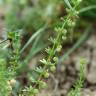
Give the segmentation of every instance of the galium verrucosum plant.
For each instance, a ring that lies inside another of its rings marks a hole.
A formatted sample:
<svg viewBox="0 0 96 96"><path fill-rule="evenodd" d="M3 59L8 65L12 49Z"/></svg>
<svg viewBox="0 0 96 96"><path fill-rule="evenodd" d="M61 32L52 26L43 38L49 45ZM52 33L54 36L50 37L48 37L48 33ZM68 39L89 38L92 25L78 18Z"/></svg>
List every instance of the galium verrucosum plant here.
<svg viewBox="0 0 96 96"><path fill-rule="evenodd" d="M24 94L26 94L25 96L29 95L30 96L34 96L38 93L39 89L40 91L43 87L44 89L47 85L45 81L44 80L50 76L50 72L52 72L56 70L56 64L58 64L59 58L59 53L60 53L62 49L62 45L65 40L67 40L67 37L70 31L72 31L75 26L76 22L76 21L78 18L78 11L77 13L76 9L80 2L77 0L73 0L75 1L71 3L75 3L74 7L71 7L70 9L70 5L71 6L68 0L66 0L65 1L66 4L66 1L68 1L67 3L69 7L68 11L68 15L63 18L62 20L62 24L60 26L56 27L55 28L56 35L55 33L54 37L50 37L49 40L51 42L52 46L50 48L50 45L47 49L46 47L45 50L47 54L47 55L44 59L40 60L41 64L41 66L37 67L34 69L33 70L33 74L35 74L35 76L33 75L30 80L31 84L32 84L34 85L28 88L25 88L23 91ZM32 91L29 91L30 90Z"/></svg>
<svg viewBox="0 0 96 96"><path fill-rule="evenodd" d="M30 83L31 81L30 85L29 85L18 92L19 94L19 96L35 96L38 92L40 90L43 88L44 88L48 85L44 82L44 79L49 77L51 71L55 71L56 67L56 65L58 62L59 58L59 54L62 49L62 45L63 41L65 41L66 40L69 33L74 28L76 20L78 16L76 15L78 15L76 11L73 11L77 9L75 8L78 4L77 2L75 6L74 4L74 7L70 8L68 11L68 15L63 18L62 23L60 26L55 28L55 31L56 33L54 37L50 37L49 41L51 41L51 43L52 47L49 47L45 49L45 50L47 54L46 58L45 58L39 61L42 63L42 66L36 67L36 68L32 70L33 74L33 75L30 76ZM8 54L11 55L7 58L9 59L8 65L9 63L8 67L8 71L9 69L11 73L13 73L12 77L11 78L7 80L9 85L12 88L13 85L16 84L16 78L15 80L16 74L16 70L18 67L19 63L19 59L20 53L19 55L20 45L20 36L19 32L15 32L16 31L12 32L8 32L8 40L10 41L9 52ZM74 1L75 3L75 0Z"/></svg>
<svg viewBox="0 0 96 96"><path fill-rule="evenodd" d="M8 44L6 44L5 44L6 48L5 46L3 49L1 47L0 51L4 51L6 52L5 55L7 56L4 56L0 57L0 96L11 96L13 88L13 87L16 83L16 79L15 81L16 75L16 71L18 67L19 60L19 56L20 42L20 32L15 32L16 31L12 32L8 32L8 36L6 40L3 41L3 43L7 41ZM7 47L6 45L8 45Z"/></svg>
<svg viewBox="0 0 96 96"><path fill-rule="evenodd" d="M20 56L19 54L20 48L20 32L16 31L13 32L8 32L8 38L10 42L10 51L9 49L10 55L11 55L9 59L10 61L9 60L10 68L11 66L13 71L14 69L14 73L18 67L19 63L18 65Z"/></svg>
<svg viewBox="0 0 96 96"><path fill-rule="evenodd" d="M84 79L85 76L84 71L86 70L84 70L87 63L87 62L83 57L80 61L80 68L79 77L75 83L73 87L75 88L72 88L68 94L68 96L80 96L80 92L83 86L83 85L85 78Z"/></svg>
<svg viewBox="0 0 96 96"><path fill-rule="evenodd" d="M4 58L0 58L0 96L10 96L11 90L12 92L12 88L8 83L9 79L10 81L11 76L11 72L7 69L6 64L7 64L5 59Z"/></svg>

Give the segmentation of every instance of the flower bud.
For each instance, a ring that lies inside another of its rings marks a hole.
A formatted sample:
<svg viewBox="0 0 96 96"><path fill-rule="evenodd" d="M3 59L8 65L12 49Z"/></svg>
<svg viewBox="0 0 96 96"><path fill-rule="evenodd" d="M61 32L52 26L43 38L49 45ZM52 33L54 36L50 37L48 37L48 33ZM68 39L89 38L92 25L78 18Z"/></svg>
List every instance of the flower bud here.
<svg viewBox="0 0 96 96"><path fill-rule="evenodd" d="M12 91L12 86L8 85L10 86L7 86L8 91L12 92L10 91Z"/></svg>
<svg viewBox="0 0 96 96"><path fill-rule="evenodd" d="M67 30L65 29L64 28L62 32L64 36L65 35L67 34Z"/></svg>
<svg viewBox="0 0 96 96"><path fill-rule="evenodd" d="M86 59L82 58L80 61L80 64L86 64L87 60L86 62Z"/></svg>
<svg viewBox="0 0 96 96"><path fill-rule="evenodd" d="M46 88L47 86L47 84L45 82L41 81L39 81L39 86L42 88Z"/></svg>
<svg viewBox="0 0 96 96"><path fill-rule="evenodd" d="M53 64L50 68L50 69L53 73L56 69L56 68Z"/></svg>
<svg viewBox="0 0 96 96"><path fill-rule="evenodd" d="M72 26L74 27L76 23L74 22L72 22Z"/></svg>
<svg viewBox="0 0 96 96"><path fill-rule="evenodd" d="M62 36L62 40L66 40L68 38L66 36Z"/></svg>
<svg viewBox="0 0 96 96"><path fill-rule="evenodd" d="M59 52L61 51L62 47L60 44L59 47L58 45L56 51Z"/></svg>
<svg viewBox="0 0 96 96"><path fill-rule="evenodd" d="M69 27L74 26L75 26L75 22L70 19L67 21L67 23Z"/></svg>
<svg viewBox="0 0 96 96"><path fill-rule="evenodd" d="M9 81L10 85L12 86L16 84L16 80L14 79L13 79Z"/></svg>
<svg viewBox="0 0 96 96"><path fill-rule="evenodd" d="M57 63L58 61L58 57L54 57L53 60L53 61Z"/></svg>

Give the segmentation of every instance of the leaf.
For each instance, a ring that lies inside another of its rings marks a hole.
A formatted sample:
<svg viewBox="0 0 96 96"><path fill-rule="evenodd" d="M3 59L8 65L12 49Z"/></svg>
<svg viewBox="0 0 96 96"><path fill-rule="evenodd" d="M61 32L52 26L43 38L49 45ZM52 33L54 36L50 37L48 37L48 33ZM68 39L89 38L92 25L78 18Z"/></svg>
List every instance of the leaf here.
<svg viewBox="0 0 96 96"><path fill-rule="evenodd" d="M77 12L76 12L75 8L72 7L69 1L70 0L64 0L64 1L69 8L70 9L72 9L70 10L74 13L73 14L77 16Z"/></svg>
<svg viewBox="0 0 96 96"><path fill-rule="evenodd" d="M72 10L73 10L73 9L69 1L70 0L64 0L64 1L68 7Z"/></svg>
<svg viewBox="0 0 96 96"><path fill-rule="evenodd" d="M81 13L94 9L96 9L96 5L91 5L93 6L89 6L81 9L77 12Z"/></svg>
<svg viewBox="0 0 96 96"><path fill-rule="evenodd" d="M44 59L43 59L41 60L40 61L40 62L46 65L49 63Z"/></svg>
<svg viewBox="0 0 96 96"><path fill-rule="evenodd" d="M32 35L28 41L21 50L20 53L22 53L32 42L38 35L46 29L46 26L45 26L41 28L36 32Z"/></svg>

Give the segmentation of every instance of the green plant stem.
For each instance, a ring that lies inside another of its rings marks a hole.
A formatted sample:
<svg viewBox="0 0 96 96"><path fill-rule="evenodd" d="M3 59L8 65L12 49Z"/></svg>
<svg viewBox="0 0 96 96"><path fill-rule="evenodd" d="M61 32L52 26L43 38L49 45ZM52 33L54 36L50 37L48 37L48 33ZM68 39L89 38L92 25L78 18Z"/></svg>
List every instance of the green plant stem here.
<svg viewBox="0 0 96 96"><path fill-rule="evenodd" d="M61 33L63 32L61 32L57 35L56 40L52 48L51 52L48 57L47 60L47 62L49 62L53 56L53 53L55 49L55 47L58 47L56 45L59 40L61 36ZM66 20L63 24L61 28L62 30L64 28L66 23L68 22L66 21L70 18L71 12L66 19ZM41 80L43 75L44 74L40 74L40 77L39 75L38 80ZM47 70L47 66L46 64L43 68L43 70ZM36 83L33 87L35 88L36 87ZM35 70L34 69L34 71L35 71Z"/></svg>

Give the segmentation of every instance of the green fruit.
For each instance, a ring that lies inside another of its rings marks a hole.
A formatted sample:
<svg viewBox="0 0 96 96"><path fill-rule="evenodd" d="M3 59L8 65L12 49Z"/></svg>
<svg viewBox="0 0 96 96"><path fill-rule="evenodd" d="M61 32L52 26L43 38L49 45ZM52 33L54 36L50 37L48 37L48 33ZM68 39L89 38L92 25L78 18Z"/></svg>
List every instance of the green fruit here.
<svg viewBox="0 0 96 96"><path fill-rule="evenodd" d="M56 69L56 67L55 66L51 66L50 69L53 73Z"/></svg>
<svg viewBox="0 0 96 96"><path fill-rule="evenodd" d="M41 81L40 80L39 85L41 88L46 88L47 86L47 84L45 82Z"/></svg>
<svg viewBox="0 0 96 96"><path fill-rule="evenodd" d="M48 78L49 77L49 73L47 72L45 72L44 75L45 78Z"/></svg>

